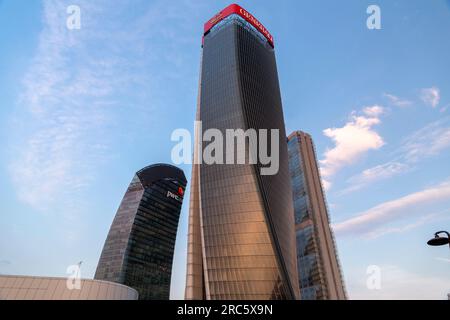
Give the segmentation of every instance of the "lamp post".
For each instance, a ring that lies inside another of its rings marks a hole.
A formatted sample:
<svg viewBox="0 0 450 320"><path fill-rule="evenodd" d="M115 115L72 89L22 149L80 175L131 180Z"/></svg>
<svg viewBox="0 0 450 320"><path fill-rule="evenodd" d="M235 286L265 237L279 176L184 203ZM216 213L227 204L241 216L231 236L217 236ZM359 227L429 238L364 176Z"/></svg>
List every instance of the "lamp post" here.
<svg viewBox="0 0 450 320"><path fill-rule="evenodd" d="M448 244L450 249L450 233L446 231L439 231L435 233L434 238L430 239L427 243L428 245L433 246L439 246L446 245ZM443 237L438 235L441 234L446 234L447 237Z"/></svg>

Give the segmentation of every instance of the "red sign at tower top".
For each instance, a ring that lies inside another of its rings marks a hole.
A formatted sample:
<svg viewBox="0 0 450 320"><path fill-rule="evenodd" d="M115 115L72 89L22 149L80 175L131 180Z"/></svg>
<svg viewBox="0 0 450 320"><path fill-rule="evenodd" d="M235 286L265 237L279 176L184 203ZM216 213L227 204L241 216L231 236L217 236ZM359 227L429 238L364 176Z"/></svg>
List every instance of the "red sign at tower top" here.
<svg viewBox="0 0 450 320"><path fill-rule="evenodd" d="M233 14L237 14L243 18L259 31L268 41L271 46L274 47L274 41L272 36L268 30L251 14L240 6L236 4L232 4L227 7L217 14L204 25L204 34L211 30L214 26L225 18Z"/></svg>

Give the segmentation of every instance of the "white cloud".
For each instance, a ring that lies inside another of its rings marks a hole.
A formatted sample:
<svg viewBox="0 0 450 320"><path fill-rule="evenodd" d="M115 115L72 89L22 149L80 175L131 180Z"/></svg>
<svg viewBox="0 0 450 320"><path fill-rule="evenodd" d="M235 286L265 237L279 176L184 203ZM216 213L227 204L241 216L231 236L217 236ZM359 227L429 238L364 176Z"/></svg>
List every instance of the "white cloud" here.
<svg viewBox="0 0 450 320"><path fill-rule="evenodd" d="M328 191L331 187L331 182L326 179L321 179L322 181L322 185L325 191Z"/></svg>
<svg viewBox="0 0 450 320"><path fill-rule="evenodd" d="M324 159L320 161L321 167L321 172L324 178L329 178L344 166L352 164L369 151L381 148L384 144L382 137L372 128L380 123L379 117L385 110L380 106L376 105L374 106L363 108L363 115L358 115L353 112L350 119L343 127L337 128L328 128L323 131L324 135L332 139L335 145L332 149L325 150Z"/></svg>
<svg viewBox="0 0 450 320"><path fill-rule="evenodd" d="M71 1L45 0L43 4L43 26L34 58L24 77L24 89L15 114L9 142L11 146L10 174L20 199L36 209L56 212L55 208L78 212L82 197L80 193L95 178L98 168L111 157L111 147L127 135L144 136L164 111L168 104L158 107L167 91L167 84L177 77L183 77L188 69L198 70L185 61L186 57L175 48L192 40L188 36L174 38L175 30L184 34L187 27L194 28L190 23L191 13L195 16L195 5L187 2L180 4L169 4L165 1L148 2L144 1L122 1L114 4L115 9L111 11L109 1L78 1L82 15L81 30L67 30L66 25L66 9ZM178 65L177 74L164 71L162 64ZM128 10L139 6L142 10ZM124 130L116 130L119 123Z"/></svg>
<svg viewBox="0 0 450 320"><path fill-rule="evenodd" d="M407 232L414 229L433 221L438 217L438 214L430 214L422 217L418 219L415 222L401 226L395 227L385 227L375 228L374 231L368 231L364 236L364 238L369 239L375 239L388 234L402 233Z"/></svg>
<svg viewBox="0 0 450 320"><path fill-rule="evenodd" d="M425 275L407 270L398 266L390 265L380 265L381 279L381 288L378 290L372 290L368 289L366 283L369 276L364 272L367 270L353 270L352 276L348 278L347 286L350 298L354 300L443 300L447 300L447 295L450 291L450 277L440 277L427 274Z"/></svg>
<svg viewBox="0 0 450 320"><path fill-rule="evenodd" d="M399 107L407 107L413 104L412 103L412 102L408 100L404 99L388 93L384 93L383 96L387 98L392 105Z"/></svg>
<svg viewBox="0 0 450 320"><path fill-rule="evenodd" d="M347 194L354 191L359 190L372 183L387 179L402 174L411 170L411 167L407 164L396 161L391 161L386 163L379 165L366 169L360 173L351 177L347 181L349 187L339 192L339 195Z"/></svg>
<svg viewBox="0 0 450 320"><path fill-rule="evenodd" d="M376 234L387 230L394 231L386 229L388 224L394 221L404 218L410 218L414 215L421 214L430 210L430 205L446 202L450 201L450 182L448 180L440 184L405 196L400 198L382 203L366 211L359 213L354 217L342 222L334 224L333 227L336 233L342 235L346 235L355 234L365 236Z"/></svg>
<svg viewBox="0 0 450 320"><path fill-rule="evenodd" d="M95 103L86 106L86 96L95 95L107 95L98 89L110 90L110 82L104 77L95 74L98 70L94 68L91 69L73 62L72 67L68 61L72 51L81 53L78 47L80 43L74 33L70 33L61 21L65 21L66 6L63 1L44 1L43 11L44 17L44 28L41 33L37 51L32 64L24 78L24 93L20 99L20 113L16 118L15 122L27 121L32 124L24 132L14 152L15 156L10 166L11 175L19 194L19 198L36 209L45 210L59 198L87 183L89 176L80 173L79 167L88 164L93 150L85 145L86 132L94 133L94 128L102 125L105 117ZM65 212L70 210L66 202Z"/></svg>
<svg viewBox="0 0 450 320"><path fill-rule="evenodd" d="M438 257L435 259L442 262L450 263L450 259L446 258Z"/></svg>
<svg viewBox="0 0 450 320"><path fill-rule="evenodd" d="M362 189L370 184L394 177L395 176L402 174L411 170L411 167L407 164L395 161L391 161L386 163L375 166L366 170L347 179L347 183L349 186L341 191L338 192L338 195L343 195Z"/></svg>
<svg viewBox="0 0 450 320"><path fill-rule="evenodd" d="M384 164L373 167L365 170L360 174L349 179L350 183L362 184L371 183L371 182L389 178L398 174L406 172L409 168L408 165L398 162L392 161Z"/></svg>
<svg viewBox="0 0 450 320"><path fill-rule="evenodd" d="M450 129L449 118L445 118L431 123L411 135L404 140L400 149L401 152L406 161L416 162L426 157L433 156L450 147Z"/></svg>
<svg viewBox="0 0 450 320"><path fill-rule="evenodd" d="M378 105L373 105L375 106L370 106L366 107L363 109L363 113L368 116L371 117L377 118L384 113L384 109L383 107Z"/></svg>
<svg viewBox="0 0 450 320"><path fill-rule="evenodd" d="M439 104L440 100L440 92L439 88L435 87L430 87L432 88L425 88L421 90L421 94L420 96L423 102L429 106L433 107L434 108Z"/></svg>
<svg viewBox="0 0 450 320"><path fill-rule="evenodd" d="M330 209L334 209L338 208L338 205L335 203L329 203L328 206Z"/></svg>
<svg viewBox="0 0 450 320"><path fill-rule="evenodd" d="M372 183L390 178L414 169L416 163L422 159L440 154L444 150L450 147L450 118L444 118L437 121L433 122L418 130L401 141L401 145L396 152L397 156L396 159L380 165L375 166L353 176L347 180L349 186L338 193L338 195L343 195L360 189Z"/></svg>

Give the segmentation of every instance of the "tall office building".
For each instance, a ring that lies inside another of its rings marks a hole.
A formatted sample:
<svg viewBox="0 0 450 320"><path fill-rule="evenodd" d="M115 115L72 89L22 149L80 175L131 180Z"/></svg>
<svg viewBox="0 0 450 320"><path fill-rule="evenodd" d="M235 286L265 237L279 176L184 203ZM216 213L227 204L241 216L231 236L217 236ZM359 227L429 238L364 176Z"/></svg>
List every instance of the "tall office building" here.
<svg viewBox="0 0 450 320"><path fill-rule="evenodd" d="M172 264L179 217L186 185L186 179L183 171L173 166L164 164L157 164L145 168L137 172L131 182L120 205L104 245L94 279L119 283L136 289L139 293L139 300L169 300Z"/></svg>
<svg viewBox="0 0 450 320"><path fill-rule="evenodd" d="M331 299L335 300L346 299L346 294L341 269L339 263L333 234L331 228L326 204L315 153L313 142L310 135L300 131L296 131L289 136L288 141L289 162L293 191L298 267L300 289L302 300L314 300Z"/></svg>
<svg viewBox="0 0 450 320"><path fill-rule="evenodd" d="M272 35L256 18L238 5L230 5L205 24L201 66L197 120L202 122L202 131L196 133L194 163L199 163L199 156L204 148L199 135L212 128L216 128L225 136L226 129L271 129L279 130L279 169L276 175L260 175L261 163L252 164L248 161L244 164L194 164L192 172L188 242L187 278L185 299L298 299L299 292L296 262L292 191L289 178L288 159L284 122Z"/></svg>

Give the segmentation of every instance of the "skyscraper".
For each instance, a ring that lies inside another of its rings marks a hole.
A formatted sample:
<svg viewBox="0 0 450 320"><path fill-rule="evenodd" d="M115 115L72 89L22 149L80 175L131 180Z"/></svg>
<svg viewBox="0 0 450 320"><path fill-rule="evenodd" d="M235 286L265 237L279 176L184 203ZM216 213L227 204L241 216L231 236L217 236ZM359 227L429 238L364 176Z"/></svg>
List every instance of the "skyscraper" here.
<svg viewBox="0 0 450 320"><path fill-rule="evenodd" d="M131 182L120 205L111 227L104 246L95 275L95 279L110 281L123 284L136 289L139 293L139 300L164 300L169 299L172 266L175 242L180 212L186 183L186 179L183 171L174 166L163 164L154 164L137 172Z"/></svg>
<svg viewBox="0 0 450 320"><path fill-rule="evenodd" d="M313 143L310 135L300 131L296 131L289 136L288 141L289 162L293 191L298 266L299 280L302 300L346 299L346 293L339 263L333 234L331 228L324 194L322 186Z"/></svg>
<svg viewBox="0 0 450 320"><path fill-rule="evenodd" d="M298 299L299 292L295 250L295 236L291 185L289 179L288 158L283 115L274 48L273 39L268 30L253 16L238 5L230 5L205 24L202 52L197 120L202 122L202 132L196 132L194 163L198 163L199 157L204 147L199 135L212 128L218 129L224 136L227 129L279 130L279 169L276 175L260 175L261 164L194 164L192 171L188 244L186 299Z"/></svg>

